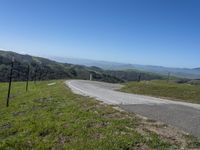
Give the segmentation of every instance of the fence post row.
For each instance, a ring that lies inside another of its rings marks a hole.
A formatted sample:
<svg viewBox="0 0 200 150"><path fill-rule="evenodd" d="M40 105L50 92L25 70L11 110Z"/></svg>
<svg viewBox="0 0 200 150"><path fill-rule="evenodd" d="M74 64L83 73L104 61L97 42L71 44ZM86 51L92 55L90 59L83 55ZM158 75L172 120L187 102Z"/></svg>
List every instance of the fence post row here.
<svg viewBox="0 0 200 150"><path fill-rule="evenodd" d="M12 87L12 82L13 74L13 70L15 59L16 58L12 57L11 66L9 80L8 92L7 97L6 106L9 107L10 96ZM29 81L30 71L30 67L28 64L27 71L26 86L26 93L28 91ZM36 80L36 73L35 75L35 82Z"/></svg>

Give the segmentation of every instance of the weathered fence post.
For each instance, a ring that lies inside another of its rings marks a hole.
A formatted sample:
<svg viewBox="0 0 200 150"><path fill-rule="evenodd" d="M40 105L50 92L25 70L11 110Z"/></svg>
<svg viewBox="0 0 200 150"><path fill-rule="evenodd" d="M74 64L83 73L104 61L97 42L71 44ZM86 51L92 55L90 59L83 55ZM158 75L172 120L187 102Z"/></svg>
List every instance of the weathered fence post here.
<svg viewBox="0 0 200 150"><path fill-rule="evenodd" d="M167 83L169 83L170 79L170 77L171 73L169 72L168 71L168 76Z"/></svg>
<svg viewBox="0 0 200 150"><path fill-rule="evenodd" d="M138 82L142 81L141 80L141 72L138 77Z"/></svg>
<svg viewBox="0 0 200 150"><path fill-rule="evenodd" d="M28 65L27 71L27 75L26 88L26 93L28 91L29 79L30 66Z"/></svg>
<svg viewBox="0 0 200 150"><path fill-rule="evenodd" d="M93 79L93 75L91 73L90 75L90 81L94 80Z"/></svg>
<svg viewBox="0 0 200 150"><path fill-rule="evenodd" d="M9 81L8 93L7 98L7 106L6 104L7 108L9 105L10 95L12 83L12 77L13 71L14 61L14 57L12 57L11 67Z"/></svg>
<svg viewBox="0 0 200 150"><path fill-rule="evenodd" d="M34 84L36 84L37 72L37 68L35 68L35 72L34 79Z"/></svg>

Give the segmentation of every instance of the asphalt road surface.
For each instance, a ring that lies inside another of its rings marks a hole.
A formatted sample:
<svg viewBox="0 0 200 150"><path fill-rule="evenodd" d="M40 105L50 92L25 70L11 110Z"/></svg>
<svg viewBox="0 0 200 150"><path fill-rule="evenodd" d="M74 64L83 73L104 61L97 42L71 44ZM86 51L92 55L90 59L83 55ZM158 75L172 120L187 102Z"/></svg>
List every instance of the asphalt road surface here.
<svg viewBox="0 0 200 150"><path fill-rule="evenodd" d="M114 104L118 105L123 109L129 112L133 112L154 120L157 120L176 127L186 132L194 135L200 137L200 104L193 104L189 103L172 101L164 99L156 98L153 97L134 94L130 94L117 91L117 89L121 89L122 85L116 84L112 84L100 82L93 81L79 80L70 80L65 83L71 88L74 93L83 95L93 97L108 104Z"/></svg>

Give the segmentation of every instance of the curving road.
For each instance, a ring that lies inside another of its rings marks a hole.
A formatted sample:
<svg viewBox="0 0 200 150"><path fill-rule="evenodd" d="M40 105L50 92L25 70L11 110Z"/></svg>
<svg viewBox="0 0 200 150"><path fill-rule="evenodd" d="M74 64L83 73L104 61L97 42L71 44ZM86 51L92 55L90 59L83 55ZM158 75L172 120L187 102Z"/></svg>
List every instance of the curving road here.
<svg viewBox="0 0 200 150"><path fill-rule="evenodd" d="M123 109L129 112L133 112L155 120L161 121L179 128L185 131L198 137L200 137L200 104L193 104L189 103L172 101L164 99L156 98L153 97L134 94L130 94L117 91L115 91L123 86L119 84L113 84L93 81L81 80L70 80L65 82L71 89L74 93L93 97L108 104L117 104Z"/></svg>

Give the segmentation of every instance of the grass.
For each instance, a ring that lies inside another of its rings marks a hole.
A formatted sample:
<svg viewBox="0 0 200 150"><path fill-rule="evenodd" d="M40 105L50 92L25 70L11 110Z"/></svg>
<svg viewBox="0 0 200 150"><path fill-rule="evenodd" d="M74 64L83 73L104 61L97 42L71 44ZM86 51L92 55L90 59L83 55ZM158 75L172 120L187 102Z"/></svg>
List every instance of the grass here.
<svg viewBox="0 0 200 150"><path fill-rule="evenodd" d="M171 149L180 146L176 143L171 143L155 133L150 133L143 135L136 130L141 124L141 120L132 115L125 112L120 112L112 108L114 107L101 104L93 99L73 94L64 84L60 79L56 81L50 81L36 82L38 84L30 83L29 90L26 94L25 89L25 82L15 82L12 87L10 105L8 108L5 106L6 102L5 101L7 93L7 83L0 83L0 150L12 149L16 150L21 149L78 149L107 149L116 150L120 149L124 150L133 149L142 149L144 146L148 149ZM48 86L47 83L56 82L56 84L52 86Z"/></svg>
<svg viewBox="0 0 200 150"><path fill-rule="evenodd" d="M167 83L166 81L156 80L152 80L154 81L148 81L134 82L130 82L126 84L125 85L121 90L121 91L131 93L146 95L158 97L171 99L173 100L189 102L194 103L199 103L200 105L200 85L181 84L176 83L172 82Z"/></svg>

